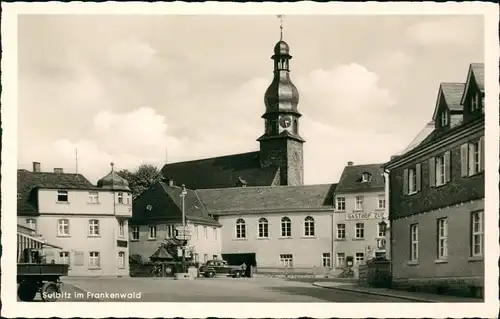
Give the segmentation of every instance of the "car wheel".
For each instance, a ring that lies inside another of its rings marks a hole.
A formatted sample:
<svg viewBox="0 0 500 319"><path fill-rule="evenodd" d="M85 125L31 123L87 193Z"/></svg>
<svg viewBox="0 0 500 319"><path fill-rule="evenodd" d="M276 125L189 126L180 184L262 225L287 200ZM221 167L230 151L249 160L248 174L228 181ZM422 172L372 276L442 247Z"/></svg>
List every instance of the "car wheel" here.
<svg viewBox="0 0 500 319"><path fill-rule="evenodd" d="M211 271L207 272L209 273L206 273L205 277L210 278L216 277L215 276L215 272Z"/></svg>

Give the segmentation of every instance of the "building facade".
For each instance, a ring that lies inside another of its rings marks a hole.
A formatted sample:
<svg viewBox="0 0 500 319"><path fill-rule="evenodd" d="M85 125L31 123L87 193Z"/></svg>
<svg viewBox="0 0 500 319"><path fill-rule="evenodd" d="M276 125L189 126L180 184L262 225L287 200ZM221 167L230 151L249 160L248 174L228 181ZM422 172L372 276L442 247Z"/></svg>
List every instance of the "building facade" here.
<svg viewBox="0 0 500 319"><path fill-rule="evenodd" d="M370 259L374 257L384 257L388 255L385 247L386 239L385 229L381 223L387 221L385 188L382 164L356 165L349 161L342 174L335 194L336 200L334 219L335 227L334 233L335 249L335 267L339 269L344 268L346 264L346 258L352 258L356 269Z"/></svg>
<svg viewBox="0 0 500 319"><path fill-rule="evenodd" d="M471 64L465 84L449 83L441 84L433 118L435 125L434 131L417 146L406 153L393 159L385 165L390 182L389 212L391 223L391 249L393 284L399 286L461 290L471 288L479 294L484 286L484 132L484 70L482 64Z"/></svg>
<svg viewBox="0 0 500 319"><path fill-rule="evenodd" d="M61 169L57 169L53 172L41 172L39 163L34 163L32 172L25 170L18 170L18 224L26 226L34 230L35 235L40 238L62 249L44 249L47 262L64 263L69 264L69 276L129 276L128 255L128 220L132 214L132 198L127 182L116 174L113 170L106 176L98 181L97 187L81 175L64 173Z"/></svg>

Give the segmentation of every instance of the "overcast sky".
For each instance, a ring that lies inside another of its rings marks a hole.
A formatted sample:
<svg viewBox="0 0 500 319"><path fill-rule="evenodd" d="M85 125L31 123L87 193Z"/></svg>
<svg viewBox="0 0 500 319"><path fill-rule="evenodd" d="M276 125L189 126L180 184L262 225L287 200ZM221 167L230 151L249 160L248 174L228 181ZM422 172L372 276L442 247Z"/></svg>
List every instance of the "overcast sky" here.
<svg viewBox="0 0 500 319"><path fill-rule="evenodd" d="M264 93L272 78L272 50L279 37L279 20L274 16L44 16L19 16L18 33L19 97L19 168L31 169L31 161L42 162L42 170L50 171L55 167L62 167L67 172L75 172L75 149L78 148L78 170L93 182L109 172L109 162L114 161L118 169L133 169L143 162L162 166L166 160L173 162L259 150L257 139L263 132ZM477 16L286 16L284 22L284 38L291 46L291 78L300 92L301 134L305 139L305 180L307 184L337 182L347 161L357 164L384 162L392 155L404 149L431 118L440 82L464 82L470 62L483 62L483 19Z"/></svg>

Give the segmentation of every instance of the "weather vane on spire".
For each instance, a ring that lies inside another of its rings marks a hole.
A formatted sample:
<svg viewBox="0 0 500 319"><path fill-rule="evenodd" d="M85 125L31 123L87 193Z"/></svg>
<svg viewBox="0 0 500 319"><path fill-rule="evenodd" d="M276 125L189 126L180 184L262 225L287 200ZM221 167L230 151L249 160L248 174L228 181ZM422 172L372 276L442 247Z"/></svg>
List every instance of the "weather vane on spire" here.
<svg viewBox="0 0 500 319"><path fill-rule="evenodd" d="M284 15L282 14L276 16L280 19L280 40L283 40L283 21Z"/></svg>

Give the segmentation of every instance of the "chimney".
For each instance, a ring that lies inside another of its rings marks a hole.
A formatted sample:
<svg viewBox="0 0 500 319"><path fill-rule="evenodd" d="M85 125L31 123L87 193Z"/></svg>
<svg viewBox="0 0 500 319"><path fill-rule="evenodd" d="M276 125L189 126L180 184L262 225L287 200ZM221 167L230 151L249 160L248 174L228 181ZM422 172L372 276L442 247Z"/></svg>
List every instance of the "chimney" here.
<svg viewBox="0 0 500 319"><path fill-rule="evenodd" d="M354 163L352 161L348 161L347 166L353 166Z"/></svg>
<svg viewBox="0 0 500 319"><path fill-rule="evenodd" d="M38 162L33 162L33 172L41 172L41 164Z"/></svg>
<svg viewBox="0 0 500 319"><path fill-rule="evenodd" d="M54 168L54 173L62 174L63 172L63 168Z"/></svg>

